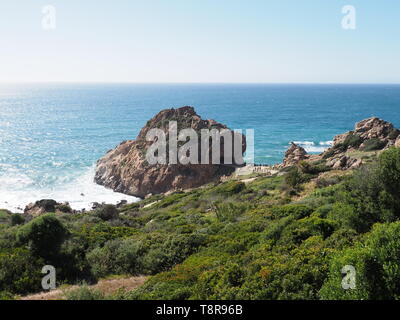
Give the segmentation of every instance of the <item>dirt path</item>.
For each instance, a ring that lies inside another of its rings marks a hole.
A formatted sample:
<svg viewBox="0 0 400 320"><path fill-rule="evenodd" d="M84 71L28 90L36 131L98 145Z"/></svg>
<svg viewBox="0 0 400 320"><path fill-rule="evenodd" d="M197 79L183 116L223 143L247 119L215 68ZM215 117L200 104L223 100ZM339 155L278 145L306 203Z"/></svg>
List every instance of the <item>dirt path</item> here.
<svg viewBox="0 0 400 320"><path fill-rule="evenodd" d="M116 292L120 289L123 289L129 291L134 289L142 285L146 281L147 277L143 276L136 277L124 278L119 279L101 280L96 284L88 287L97 290L101 292L106 295L112 294ZM80 287L76 285L63 289L59 289L53 290L49 292L44 292L21 297L20 300L61 300L65 299L65 292L71 290L79 288Z"/></svg>

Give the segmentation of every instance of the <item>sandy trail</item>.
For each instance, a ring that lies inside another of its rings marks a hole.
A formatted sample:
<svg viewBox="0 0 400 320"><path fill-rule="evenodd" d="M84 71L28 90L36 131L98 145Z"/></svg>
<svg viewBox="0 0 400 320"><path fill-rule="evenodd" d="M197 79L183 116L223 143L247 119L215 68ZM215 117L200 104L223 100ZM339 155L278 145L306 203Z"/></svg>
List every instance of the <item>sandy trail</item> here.
<svg viewBox="0 0 400 320"><path fill-rule="evenodd" d="M106 295L109 295L114 293L121 289L128 291L132 290L142 285L146 281L147 277L143 276L136 277L124 278L119 279L101 280L96 284L88 287L97 290L101 292ZM71 290L79 288L80 287L76 285L63 289L59 289L53 290L49 292L44 292L21 297L20 300L61 300L65 299L65 292Z"/></svg>

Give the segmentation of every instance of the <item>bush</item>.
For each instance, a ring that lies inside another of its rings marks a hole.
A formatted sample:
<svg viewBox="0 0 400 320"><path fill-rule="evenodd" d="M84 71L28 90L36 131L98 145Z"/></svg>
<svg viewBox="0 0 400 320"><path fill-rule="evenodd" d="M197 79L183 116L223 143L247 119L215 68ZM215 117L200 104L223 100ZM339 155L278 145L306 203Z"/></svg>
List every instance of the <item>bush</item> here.
<svg viewBox="0 0 400 320"><path fill-rule="evenodd" d="M310 177L300 171L297 167L292 167L289 171L284 177L284 182L282 188L283 190L288 192L290 194L295 194L300 191L302 190L301 185L306 182L309 181Z"/></svg>
<svg viewBox="0 0 400 320"><path fill-rule="evenodd" d="M232 195L239 193L245 189L245 185L243 182L237 181L232 180L224 183L216 187L213 191L220 194L227 196Z"/></svg>
<svg viewBox="0 0 400 320"><path fill-rule="evenodd" d="M346 138L344 142L343 141L343 145L345 148L346 149L349 147L358 148L362 143L363 142L361 137L355 134L349 134Z"/></svg>
<svg viewBox="0 0 400 320"><path fill-rule="evenodd" d="M384 188L397 199L400 199L400 148L390 148L381 154L379 158L379 173L381 181L384 183Z"/></svg>
<svg viewBox="0 0 400 320"><path fill-rule="evenodd" d="M29 250L21 248L15 248L0 252L0 287L2 291L6 291L15 294L26 294L42 290L41 285L41 280L43 276L41 273L42 268L45 264L44 261L33 256Z"/></svg>
<svg viewBox="0 0 400 320"><path fill-rule="evenodd" d="M17 241L22 244L28 244L33 253L45 258L53 258L58 254L61 244L68 235L68 231L60 221L56 218L54 214L47 214L36 218L18 229L17 234Z"/></svg>
<svg viewBox="0 0 400 320"><path fill-rule="evenodd" d="M372 232L362 242L358 243L356 247L344 250L338 254L332 261L328 278L321 289L321 297L324 299L371 299L375 300L400 299L400 222L388 224L379 224L374 227ZM343 290L342 285L343 276L341 273L342 268L347 265L354 266L356 273L355 284L355 288L351 290Z"/></svg>
<svg viewBox="0 0 400 320"><path fill-rule="evenodd" d="M9 222L11 214L12 215L10 211L6 210L1 210L0 208L0 223L8 224Z"/></svg>
<svg viewBox="0 0 400 320"><path fill-rule="evenodd" d="M362 149L362 150L367 152L369 151L380 150L385 147L386 143L387 142L381 141L382 140L375 138L371 138L373 139L366 140Z"/></svg>
<svg viewBox="0 0 400 320"><path fill-rule="evenodd" d="M9 292L5 291L0 291L0 300L14 300L14 295Z"/></svg>
<svg viewBox="0 0 400 320"><path fill-rule="evenodd" d="M369 230L373 223L378 222L392 222L399 218L400 214L400 149L392 148L382 153L379 158L377 165L364 166L355 172L352 178L345 183L346 192L341 194L343 201L353 208L350 211L348 206L345 220L349 227L353 228L359 232L364 232Z"/></svg>
<svg viewBox="0 0 400 320"><path fill-rule="evenodd" d="M95 215L104 221L106 221L114 219L118 217L119 215L117 208L114 205L106 204L95 211Z"/></svg>
<svg viewBox="0 0 400 320"><path fill-rule="evenodd" d="M71 209L70 205L65 203L66 204L60 204L55 207L56 211L59 211L63 213L72 213L72 209Z"/></svg>
<svg viewBox="0 0 400 320"><path fill-rule="evenodd" d="M313 216L295 221L286 227L283 231L281 236L280 243L288 245L289 244L299 244L303 241L313 236L321 236L324 240L331 235L335 229L335 223L331 220L327 219L323 219Z"/></svg>
<svg viewBox="0 0 400 320"><path fill-rule="evenodd" d="M25 221L24 217L20 214L15 214L11 215L11 225L14 226L23 224Z"/></svg>
<svg viewBox="0 0 400 320"><path fill-rule="evenodd" d="M104 294L97 290L89 288L87 285L84 285L79 288L65 291L65 295L68 301L69 300L87 300L85 301L94 300L104 300L105 298Z"/></svg>
<svg viewBox="0 0 400 320"><path fill-rule="evenodd" d="M306 161L300 161L298 164L298 166L301 172L305 174L309 174L314 175L319 174L319 173L328 171L332 168L327 167L325 161L321 162L315 162L311 163Z"/></svg>
<svg viewBox="0 0 400 320"><path fill-rule="evenodd" d="M206 238L202 235L189 235L181 234L183 235L172 236L164 242L162 246L149 250L147 254L143 258L143 272L149 274L155 274L159 272L165 271L178 264L183 262L188 256L196 252L201 245L205 242Z"/></svg>
<svg viewBox="0 0 400 320"><path fill-rule="evenodd" d="M238 204L231 202L227 202L229 203L223 203L215 204L215 210L218 220L222 222L232 222L236 221L236 219L246 211L247 207L247 205L238 203Z"/></svg>
<svg viewBox="0 0 400 320"><path fill-rule="evenodd" d="M273 220L274 219L290 216L296 219L300 219L305 217L311 214L313 210L313 209L305 205L297 204L287 204L289 205L277 206L270 209Z"/></svg>
<svg viewBox="0 0 400 320"><path fill-rule="evenodd" d="M87 254L87 259L92 270L93 274L96 278L100 278L114 274L133 274L140 273L141 269L140 254L140 243L130 239L128 240L123 240L118 239L109 241L102 247L97 247Z"/></svg>
<svg viewBox="0 0 400 320"><path fill-rule="evenodd" d="M332 157L338 150L342 152L345 152L349 147L356 148L356 149L361 145L363 141L361 137L353 133L350 133L342 143L339 143L332 147L332 148L325 152L323 158L326 159Z"/></svg>

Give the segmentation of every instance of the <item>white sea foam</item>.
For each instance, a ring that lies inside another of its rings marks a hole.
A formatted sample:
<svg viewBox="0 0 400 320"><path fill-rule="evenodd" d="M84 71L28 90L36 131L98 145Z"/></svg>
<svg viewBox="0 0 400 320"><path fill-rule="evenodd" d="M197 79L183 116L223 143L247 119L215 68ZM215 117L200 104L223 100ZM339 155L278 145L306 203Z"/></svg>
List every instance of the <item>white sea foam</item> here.
<svg viewBox="0 0 400 320"><path fill-rule="evenodd" d="M310 146L315 145L315 143L311 141L294 141L295 144L303 146L305 145L309 145Z"/></svg>
<svg viewBox="0 0 400 320"><path fill-rule="evenodd" d="M310 141L294 141L294 143L302 147L309 153L321 153L323 152L331 146L332 146L333 142L334 141L322 141L317 143Z"/></svg>
<svg viewBox="0 0 400 320"><path fill-rule="evenodd" d="M304 146L304 149L309 153L320 153L324 152L327 148L327 146Z"/></svg>
<svg viewBox="0 0 400 320"><path fill-rule="evenodd" d="M334 145L333 144L333 141L322 141L324 142L319 142L319 145L330 146Z"/></svg>
<svg viewBox="0 0 400 320"><path fill-rule="evenodd" d="M111 204L115 204L122 200L126 200L130 203L138 201L138 198L114 192L94 183L93 181L94 173L93 167L81 176L64 185L52 188L42 188L36 187L31 179L25 175L10 174L10 172L5 176L0 176L0 208L7 209L13 212L21 212L26 205L41 199L53 199L59 202L69 202L71 207L76 210L86 209L87 210L91 209L93 202L103 202Z"/></svg>

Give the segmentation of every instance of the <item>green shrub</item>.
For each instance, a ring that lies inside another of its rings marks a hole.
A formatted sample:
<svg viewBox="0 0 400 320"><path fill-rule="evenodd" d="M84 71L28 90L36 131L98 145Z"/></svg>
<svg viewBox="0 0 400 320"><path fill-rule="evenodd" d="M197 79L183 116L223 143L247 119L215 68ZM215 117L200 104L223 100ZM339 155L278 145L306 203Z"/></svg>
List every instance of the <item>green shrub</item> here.
<svg viewBox="0 0 400 320"><path fill-rule="evenodd" d="M326 166L326 165L325 161L321 162L313 162L313 163L306 161L301 161L298 163L298 167L302 173L307 174L316 175L314 174L319 174L319 173L328 171L332 168Z"/></svg>
<svg viewBox="0 0 400 320"><path fill-rule="evenodd" d="M0 223L8 224L11 216L13 214L10 211L6 210L4 210L0 209Z"/></svg>
<svg viewBox="0 0 400 320"><path fill-rule="evenodd" d="M239 203L228 202L226 203L219 203L215 204L215 210L218 220L222 222L232 222L236 221L236 219L246 211L248 205Z"/></svg>
<svg viewBox="0 0 400 320"><path fill-rule="evenodd" d="M305 217L311 214L313 210L313 209L305 205L299 204L287 204L289 205L284 205L272 207L270 210L273 219L280 218L288 216L291 216L296 219L300 219Z"/></svg>
<svg viewBox="0 0 400 320"><path fill-rule="evenodd" d="M98 209L95 211L95 215L105 221L111 220L117 218L119 215L117 208L113 205L107 204L103 206L102 206Z"/></svg>
<svg viewBox="0 0 400 320"><path fill-rule="evenodd" d="M357 148L361 145L363 141L361 137L355 134L351 133L346 138L343 143L343 145L345 148L346 149L349 147Z"/></svg>
<svg viewBox="0 0 400 320"><path fill-rule="evenodd" d="M280 243L285 244L298 244L307 239L313 236L320 236L324 239L328 237L332 234L335 229L336 224L331 220L318 218L320 217L311 216L295 221L286 227L283 231L280 239Z"/></svg>
<svg viewBox="0 0 400 320"><path fill-rule="evenodd" d="M339 143L335 145L327 151L324 154L323 159L326 159L332 157L338 150L341 152L345 152L349 147L356 148L356 149L361 145L363 141L361 137L351 132L345 139L342 143Z"/></svg>
<svg viewBox="0 0 400 320"><path fill-rule="evenodd" d="M245 185L243 182L231 180L232 181L230 181L223 183L212 190L213 192L227 196L232 195L239 193L245 189Z"/></svg>
<svg viewBox="0 0 400 320"><path fill-rule="evenodd" d="M152 248L143 258L143 272L149 274L155 274L159 272L165 271L182 262L189 256L197 251L200 246L204 244L206 237L203 235L191 235L181 234L183 235L172 236L167 239L162 245L157 248Z"/></svg>
<svg viewBox="0 0 400 320"><path fill-rule="evenodd" d="M400 200L400 148L390 148L381 154L379 158L379 172L380 178L384 185L385 190L386 190L396 198Z"/></svg>
<svg viewBox="0 0 400 320"><path fill-rule="evenodd" d="M324 299L371 299L375 300L400 299L400 222L388 224L379 224L374 227L372 232L361 242L353 248L346 249L338 254L332 261L329 276L321 290L321 297ZM341 273L342 268L347 265L354 266L356 273L355 289L344 290L342 286L343 275Z"/></svg>
<svg viewBox="0 0 400 320"><path fill-rule="evenodd" d="M339 176L334 176L332 177L324 178L320 178L316 179L316 187L319 188L326 188L326 187L340 183L341 179Z"/></svg>
<svg viewBox="0 0 400 320"><path fill-rule="evenodd" d="M14 226L23 224L25 221L24 217L20 214L12 214L11 217L11 225Z"/></svg>
<svg viewBox="0 0 400 320"><path fill-rule="evenodd" d="M109 241L102 247L98 247L94 249L87 254L87 258L88 262L91 267L93 274L96 278L100 278L115 274L135 274L141 272L141 267L139 259L140 253L140 243L132 239L123 240L117 239Z"/></svg>
<svg viewBox="0 0 400 320"><path fill-rule="evenodd" d="M375 138L371 138L373 139L366 140L364 143L363 149L362 150L367 152L369 151L380 150L385 147L386 143L386 142L379 140L381 139Z"/></svg>
<svg viewBox="0 0 400 320"><path fill-rule="evenodd" d="M42 268L45 264L43 260L36 258L29 250L22 248L15 248L2 251L0 251L0 287L2 291L6 291L15 294L26 294L42 290L41 285L41 280L43 276L41 273Z"/></svg>
<svg viewBox="0 0 400 320"><path fill-rule="evenodd" d="M58 220L54 214L47 214L39 217L20 227L17 232L17 241L22 244L26 244L29 246L33 253L45 258L53 258L58 254L61 244L69 233L62 223Z"/></svg>
<svg viewBox="0 0 400 320"><path fill-rule="evenodd" d="M396 129L392 129L388 136L388 139L395 140L400 134L400 130Z"/></svg>
<svg viewBox="0 0 400 320"><path fill-rule="evenodd" d="M14 300L14 295L12 293L5 291L0 291L0 300Z"/></svg>
<svg viewBox="0 0 400 320"><path fill-rule="evenodd" d="M60 204L55 207L56 211L59 211L63 213L71 213L72 211L72 210L69 204Z"/></svg>
<svg viewBox="0 0 400 320"><path fill-rule="evenodd" d="M290 194L295 194L300 191L302 190L301 185L306 182L310 180L310 176L303 173L296 167L292 167L289 171L284 177L284 182L282 186L282 189Z"/></svg>
<svg viewBox="0 0 400 320"><path fill-rule="evenodd" d="M99 291L94 289L89 288L86 284L76 289L68 290L65 291L65 295L68 301L69 300L83 300L87 301L92 300L103 300L105 299L105 295Z"/></svg>

